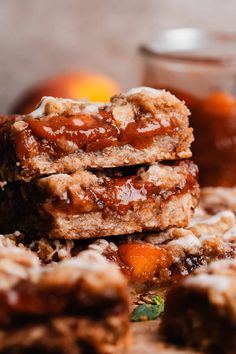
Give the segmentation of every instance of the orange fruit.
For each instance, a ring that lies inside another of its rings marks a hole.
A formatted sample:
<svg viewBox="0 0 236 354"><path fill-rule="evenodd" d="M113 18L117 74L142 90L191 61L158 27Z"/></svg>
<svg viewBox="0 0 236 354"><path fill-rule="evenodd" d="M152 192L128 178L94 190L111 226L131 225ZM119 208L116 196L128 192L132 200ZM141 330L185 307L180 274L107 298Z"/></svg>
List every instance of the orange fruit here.
<svg viewBox="0 0 236 354"><path fill-rule="evenodd" d="M64 98L79 99L86 98L93 102L109 102L110 97L120 92L120 86L113 80L106 76L97 74L82 72L73 72L69 73L63 73L51 78L36 85L23 95L12 110L12 113L23 114L32 112L43 96L50 96Z"/></svg>

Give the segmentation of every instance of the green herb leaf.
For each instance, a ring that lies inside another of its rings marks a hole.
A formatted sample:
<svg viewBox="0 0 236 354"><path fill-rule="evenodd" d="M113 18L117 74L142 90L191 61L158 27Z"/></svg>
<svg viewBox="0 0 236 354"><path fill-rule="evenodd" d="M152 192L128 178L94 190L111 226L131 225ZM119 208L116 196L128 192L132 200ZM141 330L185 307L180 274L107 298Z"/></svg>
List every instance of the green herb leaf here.
<svg viewBox="0 0 236 354"><path fill-rule="evenodd" d="M151 299L152 303L158 305L160 308L161 314L164 310L165 301L164 298L161 297L157 295L155 296Z"/></svg>
<svg viewBox="0 0 236 354"><path fill-rule="evenodd" d="M163 313L164 309L164 299L159 296L155 296L151 299L151 303L138 305L134 310L131 316L131 321L137 322L135 321L153 320L158 318Z"/></svg>

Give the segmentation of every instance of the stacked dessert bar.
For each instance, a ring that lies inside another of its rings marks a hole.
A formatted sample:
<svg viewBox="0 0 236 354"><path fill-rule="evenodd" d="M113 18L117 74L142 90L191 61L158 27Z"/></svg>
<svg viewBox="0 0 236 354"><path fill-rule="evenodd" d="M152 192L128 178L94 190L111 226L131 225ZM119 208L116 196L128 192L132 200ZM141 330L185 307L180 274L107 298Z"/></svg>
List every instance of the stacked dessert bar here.
<svg viewBox="0 0 236 354"><path fill-rule="evenodd" d="M37 352L71 354L84 353L108 354L120 352L127 345L129 322L129 299L127 281L116 265L126 274L132 284L158 285L159 280L169 281L189 273L196 268L216 260L235 257L236 243L235 229L236 222L234 212L207 207L206 199L192 217L199 200L198 170L191 159L190 145L193 140L192 130L189 126L189 112L184 103L166 91L140 87L111 98L111 102L107 104L92 104L84 100L77 101L44 97L35 112L24 116L0 116L0 232L14 234L0 235L0 353L22 353ZM166 328L172 326L167 317ZM182 289L180 284L179 298L182 299ZM190 293L187 286L186 302Z"/></svg>
<svg viewBox="0 0 236 354"><path fill-rule="evenodd" d="M111 98L110 104L92 104L85 101L75 101L67 99L43 98L38 108L28 116L20 116L2 117L0 132L0 174L4 189L0 197L0 232L11 232L18 230L38 237L47 235L50 239L82 239L96 237L132 234L138 232L152 230L164 230L170 227L185 227L188 223L199 200L199 189L197 179L197 167L187 159L191 157L190 145L193 139L192 130L189 126L189 112L185 105L174 96L165 91L142 87Z"/></svg>
<svg viewBox="0 0 236 354"><path fill-rule="evenodd" d="M45 266L40 265L39 259L34 253L13 245L4 243L0 249L0 354L48 353L67 354L109 354L117 353L119 349L123 350L127 345L128 340L129 316L129 300L126 280L115 266L107 262L105 258L93 251L87 251L81 252L80 256L63 262Z"/></svg>

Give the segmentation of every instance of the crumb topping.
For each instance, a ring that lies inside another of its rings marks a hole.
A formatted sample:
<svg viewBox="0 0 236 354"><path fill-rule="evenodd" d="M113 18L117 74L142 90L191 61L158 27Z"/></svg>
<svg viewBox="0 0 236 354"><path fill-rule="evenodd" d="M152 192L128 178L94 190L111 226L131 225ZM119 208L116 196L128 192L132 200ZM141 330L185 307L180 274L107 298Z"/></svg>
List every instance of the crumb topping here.
<svg viewBox="0 0 236 354"><path fill-rule="evenodd" d="M39 118L44 116L55 115L75 115L80 113L85 114L99 114L99 108L103 107L102 103L91 104L86 99L80 100L74 100L66 98L57 98L49 96L44 96L35 110L29 114L33 118Z"/></svg>

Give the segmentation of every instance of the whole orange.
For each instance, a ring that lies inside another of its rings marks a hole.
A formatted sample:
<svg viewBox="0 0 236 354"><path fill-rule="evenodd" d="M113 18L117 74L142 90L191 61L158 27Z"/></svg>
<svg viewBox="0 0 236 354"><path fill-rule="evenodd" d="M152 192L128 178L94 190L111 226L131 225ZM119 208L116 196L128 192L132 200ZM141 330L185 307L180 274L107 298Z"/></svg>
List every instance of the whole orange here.
<svg viewBox="0 0 236 354"><path fill-rule="evenodd" d="M37 84L24 93L10 113L25 114L33 111L43 96L50 96L75 99L86 98L93 102L109 102L111 96L120 92L120 87L116 82L107 76L84 72L71 72L57 75L56 76Z"/></svg>

